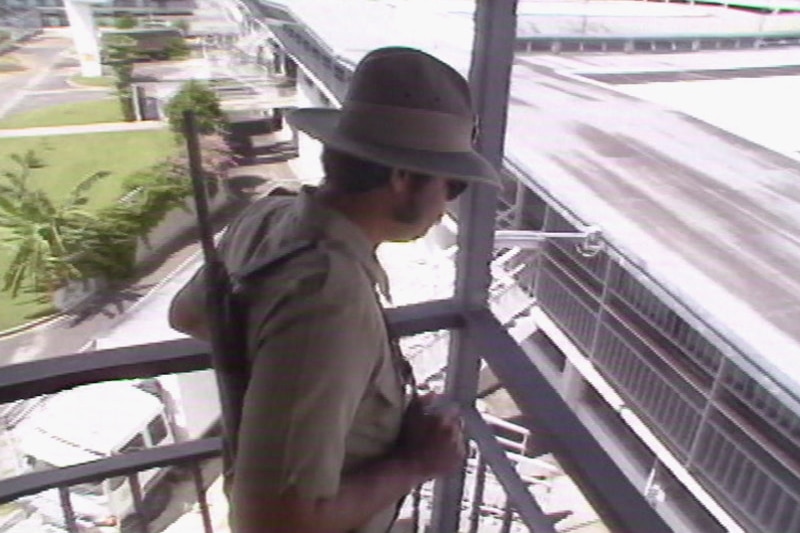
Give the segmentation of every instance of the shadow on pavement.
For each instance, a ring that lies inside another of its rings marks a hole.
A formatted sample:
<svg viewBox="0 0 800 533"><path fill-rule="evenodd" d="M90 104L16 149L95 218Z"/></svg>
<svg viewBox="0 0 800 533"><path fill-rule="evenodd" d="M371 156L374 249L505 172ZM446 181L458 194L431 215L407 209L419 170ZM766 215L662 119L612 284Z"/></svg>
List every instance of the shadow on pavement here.
<svg viewBox="0 0 800 533"><path fill-rule="evenodd" d="M111 288L103 291L90 298L87 302L66 313L70 318L70 327L76 326L86 321L99 315L109 318L113 318L123 313L126 309L126 307L142 298L154 284L138 284L127 287L115 289Z"/></svg>

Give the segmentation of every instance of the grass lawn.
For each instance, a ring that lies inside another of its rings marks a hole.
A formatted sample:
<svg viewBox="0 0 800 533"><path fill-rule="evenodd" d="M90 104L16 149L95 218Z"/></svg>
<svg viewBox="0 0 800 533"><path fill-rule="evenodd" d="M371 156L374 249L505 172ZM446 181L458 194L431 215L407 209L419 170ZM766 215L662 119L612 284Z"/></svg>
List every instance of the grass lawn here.
<svg viewBox="0 0 800 533"><path fill-rule="evenodd" d="M13 114L0 121L0 129L10 129L51 126L74 125L123 121L119 103L114 97L100 100L57 105L18 114Z"/></svg>
<svg viewBox="0 0 800 533"><path fill-rule="evenodd" d="M79 76L75 76L70 79L70 81L78 85L96 87L112 87L114 84L115 78L111 76L87 77Z"/></svg>
<svg viewBox="0 0 800 533"><path fill-rule="evenodd" d="M143 169L167 157L177 149L173 135L166 131L124 132L58 136L39 138L7 138L0 141L0 172L14 168L8 157L11 153L23 153L29 149L34 149L47 165L43 168L34 170L31 175L31 183L46 188L54 198L63 198L79 180L98 170L107 170L112 174L96 185L91 192L90 207L97 208L108 205L120 197L122 180L133 172ZM35 316L47 313L50 308L49 301L41 302L38 294L22 294L12 301L8 293L2 292L0 296L0 331L26 322ZM11 258L11 252L0 247L0 281Z"/></svg>

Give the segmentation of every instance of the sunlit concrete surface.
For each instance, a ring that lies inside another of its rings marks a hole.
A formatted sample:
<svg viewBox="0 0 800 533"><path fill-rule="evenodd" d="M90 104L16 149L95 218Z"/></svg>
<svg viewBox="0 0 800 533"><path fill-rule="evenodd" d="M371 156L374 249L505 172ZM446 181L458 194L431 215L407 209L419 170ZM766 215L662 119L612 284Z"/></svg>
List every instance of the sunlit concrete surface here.
<svg viewBox="0 0 800 533"><path fill-rule="evenodd" d="M618 89L639 98L657 103L667 108L682 112L766 147L795 156L800 152L800 106L790 104L800 93L800 76L781 76L747 79L703 80L680 82L663 82L617 86Z"/></svg>

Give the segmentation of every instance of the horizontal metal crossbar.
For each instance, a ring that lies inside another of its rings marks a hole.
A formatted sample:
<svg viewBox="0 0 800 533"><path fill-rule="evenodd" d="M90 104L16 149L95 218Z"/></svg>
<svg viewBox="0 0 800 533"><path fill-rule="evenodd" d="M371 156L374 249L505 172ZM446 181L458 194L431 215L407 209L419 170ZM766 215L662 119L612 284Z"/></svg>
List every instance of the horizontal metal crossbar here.
<svg viewBox="0 0 800 533"><path fill-rule="evenodd" d="M68 487L87 482L100 480L112 477L132 474L153 468L193 463L222 455L222 438L213 437L127 453L82 464L25 474L0 481L0 504L15 500L20 497L39 493L52 488Z"/></svg>
<svg viewBox="0 0 800 533"><path fill-rule="evenodd" d="M52 393L85 384L122 379L144 378L167 374L203 370L211 368L208 344L190 339L170 341L88 352L75 356L65 356L5 366L0 374L0 404ZM399 337L433 330L458 328L464 326L463 318L452 300L440 300L390 309L385 313L393 334Z"/></svg>
<svg viewBox="0 0 800 533"><path fill-rule="evenodd" d="M387 319L392 337L402 337L424 332L446 329L458 329L463 327L465 322L460 309L453 299L437 300L399 307L386 310Z"/></svg>
<svg viewBox="0 0 800 533"><path fill-rule="evenodd" d="M211 368L207 345L203 342L186 339L96 351L73 356L65 356L6 366L0 374L0 403L35 397L81 385L118 379L146 378L164 374L193 371Z"/></svg>
<svg viewBox="0 0 800 533"><path fill-rule="evenodd" d="M530 230L500 230L495 232L494 248L501 248L514 247L524 249L538 249L544 241L554 239L571 239L579 241L576 247L579 253L587 257L593 257L603 250L604 244L600 228L595 226L587 226L573 232L536 231Z"/></svg>

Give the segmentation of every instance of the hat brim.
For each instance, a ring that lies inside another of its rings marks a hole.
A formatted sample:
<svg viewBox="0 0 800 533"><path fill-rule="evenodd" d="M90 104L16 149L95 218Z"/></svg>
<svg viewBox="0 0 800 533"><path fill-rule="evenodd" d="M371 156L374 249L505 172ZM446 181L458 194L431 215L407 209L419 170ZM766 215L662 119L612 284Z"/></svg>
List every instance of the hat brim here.
<svg viewBox="0 0 800 533"><path fill-rule="evenodd" d="M287 115L286 120L293 126L330 147L357 157L389 166L429 174L461 179L470 182L478 182L500 187L500 179L498 173L488 160L476 152L441 152L400 148L368 143L354 139L342 134L337 127L341 113L339 109L321 108L302 108L294 111Z"/></svg>

